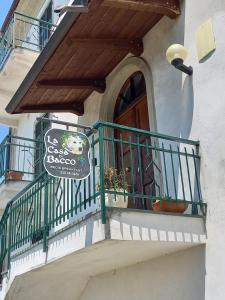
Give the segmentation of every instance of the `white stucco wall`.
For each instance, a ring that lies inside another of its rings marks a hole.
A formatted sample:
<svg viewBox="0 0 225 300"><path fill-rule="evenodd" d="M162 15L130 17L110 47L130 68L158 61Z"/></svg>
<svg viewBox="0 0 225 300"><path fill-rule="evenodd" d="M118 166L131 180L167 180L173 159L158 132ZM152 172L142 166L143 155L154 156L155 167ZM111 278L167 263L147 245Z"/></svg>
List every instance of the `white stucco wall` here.
<svg viewBox="0 0 225 300"><path fill-rule="evenodd" d="M44 114L30 113L28 114L22 114L21 118L19 121L18 126L15 132L18 136L30 138L32 139L36 137L34 135L35 125L37 118L42 116ZM62 121L76 124L77 122L78 117L74 114L70 113L53 113L50 118L57 121ZM65 126L57 124L56 126L53 121L52 126L63 129L65 129Z"/></svg>
<svg viewBox="0 0 225 300"><path fill-rule="evenodd" d="M200 140L201 168L201 180L203 197L208 205L208 213L206 222L208 235L208 242L206 248L206 300L217 299L224 299L225 291L224 285L225 271L225 263L223 257L225 250L224 230L225 226L225 180L225 156L224 151L225 143L224 139L225 123L224 113L225 109L225 91L224 87L225 75L224 69L225 61L224 51L225 47L225 1L201 0L197 2L193 0L183 1L181 16L175 20L171 20L165 17L144 37L144 52L142 56L150 67L152 75L152 83L147 82L147 87L152 84L152 91L155 109L156 128L158 132L189 139ZM198 63L195 41L195 33L201 23L209 18L213 18L213 22L216 46L216 51L202 63ZM166 50L172 43L181 43L190 51L186 64L192 65L194 72L192 77L186 76L168 64L165 57ZM86 103L87 107L85 116L80 119L85 122L88 117L92 120L104 119L104 115L95 111L90 117L90 112L97 98L91 96ZM114 70L107 79L107 88L106 93L112 88L111 83L119 92L120 83L116 87L114 79L116 76L125 81L120 72ZM113 93L109 94L109 112L113 110ZM100 96L97 101L102 101L101 107L104 107L105 96ZM120 65L125 64L124 60Z"/></svg>
<svg viewBox="0 0 225 300"><path fill-rule="evenodd" d="M205 275L204 264L204 247L198 247L196 248L161 257L150 261L134 265L123 269L117 270L94 277L90 279L79 300L106 300L104 299L111 300L147 300L151 299L158 300L190 300L204 300L204 279Z"/></svg>
<svg viewBox="0 0 225 300"><path fill-rule="evenodd" d="M198 1L197 6L195 1L186 1L184 14L173 26L173 21L165 19L150 32L146 37L149 46L146 46L144 55L152 69L158 131L191 139L200 140L201 166L201 178L203 197L208 205L208 213L206 221L208 240L206 248L206 300L217 299L224 299L225 291L224 287L225 267L223 256L225 249L224 229L225 225L225 206L224 202L225 194L225 168L224 139L225 121L224 117L225 105L224 100L225 96L224 83L225 78L224 67L225 60L224 55L225 43L223 37L225 33L225 1ZM184 30L184 44L190 53L186 65L192 65L194 73L192 78L183 75L178 71L170 67L165 60L165 52L168 46L175 42L181 42L178 30ZM198 63L195 41L195 33L199 25L211 17L213 22L216 46L216 51L203 62ZM166 113L169 117L165 118ZM166 30L165 35L162 33Z"/></svg>
<svg viewBox="0 0 225 300"><path fill-rule="evenodd" d="M224 112L225 108L225 91L224 87L225 75L224 69L225 61L224 51L225 47L225 2L221 0L201 0L197 1L191 0L186 0L182 10L182 16L173 21L165 17L144 37L144 52L142 56L151 70L151 82L146 82L147 88L152 94L152 99L148 99L150 108L154 103L155 124L152 128L169 135L200 140L201 164L201 179L203 196L208 205L208 213L206 222L208 237L206 248L206 285L205 300L223 300L225 293L224 279L225 275L225 263L223 258L225 251L225 240L224 236L225 220L225 156L224 152L225 144L224 136L225 126ZM97 299L113 297L113 292L107 294L112 284L118 288L120 295L124 295L124 287L136 289L134 293L130 292L130 297L137 299L137 290L142 291L143 300L148 298L154 290L156 297L161 290L155 281L148 263L146 266L140 266L132 267L133 272L142 278L139 283L144 284L142 288L136 287L136 282L132 277L132 272L127 270L119 271L116 275L110 274L94 278L90 281L84 294L82 300L92 297ZM183 294L170 299L204 299L202 295L197 293L193 287L196 283L204 289L203 268L200 268L195 255L186 252L183 259L180 259L179 264L173 264L174 260L152 262L152 269L161 266L161 273L163 285L168 284L168 288L174 287L170 294L169 292L157 299L168 299L168 295L173 295L177 288L175 280L170 287L167 272L172 270L178 279L183 289ZM92 94L85 103L85 115L79 118L79 122L89 126L100 119L104 119L101 113L108 92L108 98L116 95L115 89L120 87L115 85L115 77L120 75L120 86L126 80L125 73L118 73L115 69L107 79L107 89L105 95ZM195 42L195 32L200 24L209 18L213 18L216 47L216 51L203 63L198 63ZM187 63L193 66L194 72L193 76L189 77L176 70L168 64L165 58L166 49L173 43L180 43L185 45L189 52ZM33 130L29 125L32 121L25 120L19 124L18 134L33 134ZM190 263L188 256L195 256L196 265ZM109 98L111 103L108 110L113 110L113 98ZM94 285L103 287L103 293L96 289ZM111 85L114 84L114 91L110 93ZM194 290L196 294L189 295ZM151 118L152 111L149 112ZM200 276L195 278L195 274ZM148 279L144 286L146 278Z"/></svg>
<svg viewBox="0 0 225 300"><path fill-rule="evenodd" d="M223 37L225 33L225 5L224 1L207 1L208 5L203 1L199 1L198 6L199 8L198 15L193 8L193 1L187 1L186 14L186 23L190 24L185 36L185 43L190 52L190 58L189 62L193 65L195 73L193 77L194 101L195 105L192 126L191 135L196 136L201 140L201 149L202 163L201 167L202 181L204 196L208 204L208 213L206 221L208 237L208 242L206 248L206 300L217 299L224 299L225 295L224 279L225 277L225 264L224 260L225 242L224 234L225 222L225 205L224 201L225 197L225 155L224 148L225 144L224 140L225 122L224 114L225 108L225 93L224 86L225 74L224 70L225 60L224 54L225 44ZM216 46L216 51L206 60L202 63L198 63L193 39L192 37L197 26L209 17L213 17L213 22Z"/></svg>

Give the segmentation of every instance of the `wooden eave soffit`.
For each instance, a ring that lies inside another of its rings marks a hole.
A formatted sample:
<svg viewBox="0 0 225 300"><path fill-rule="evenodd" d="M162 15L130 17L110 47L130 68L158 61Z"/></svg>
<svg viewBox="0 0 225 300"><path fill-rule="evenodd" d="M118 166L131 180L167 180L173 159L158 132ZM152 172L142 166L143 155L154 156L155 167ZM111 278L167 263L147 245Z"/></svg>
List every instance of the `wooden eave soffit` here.
<svg viewBox="0 0 225 300"><path fill-rule="evenodd" d="M132 10L141 11L159 14L165 15L171 18L175 18L180 15L180 7L179 0L103 0L102 5L112 7L124 9L128 9Z"/></svg>
<svg viewBox="0 0 225 300"><path fill-rule="evenodd" d="M81 102L66 103L60 104L62 103L43 104L29 105L25 105L21 107L22 112L24 113L28 113L33 112L31 113L38 112L69 112L77 114L79 116L83 115L84 113L84 105L83 101Z"/></svg>
<svg viewBox="0 0 225 300"><path fill-rule="evenodd" d="M142 39L135 39L131 40L121 39L99 38L70 38L72 37L66 39L66 43L71 47L93 48L108 49L112 51L121 51L126 50L137 56L141 55L143 52L143 43ZM90 89L96 91L100 93L104 93L106 88L106 82L105 78L82 78L84 79L79 78L69 79L66 78L62 79L44 79L37 82L37 88L54 89L81 89L79 90L86 89Z"/></svg>
<svg viewBox="0 0 225 300"><path fill-rule="evenodd" d="M48 89L73 89L77 89L81 90L86 89L94 90L100 93L104 93L106 88L106 80L104 79L90 79L85 78L87 79L59 79L47 80L49 79L39 81L37 84L37 87Z"/></svg>
<svg viewBox="0 0 225 300"><path fill-rule="evenodd" d="M75 47L90 48L109 49L112 51L117 51L126 50L133 54L133 55L140 56L143 52L143 43L142 39L138 38L134 39L128 39L106 38L86 38L84 37L80 38L76 37L74 38L71 37L67 38L66 43L71 47Z"/></svg>

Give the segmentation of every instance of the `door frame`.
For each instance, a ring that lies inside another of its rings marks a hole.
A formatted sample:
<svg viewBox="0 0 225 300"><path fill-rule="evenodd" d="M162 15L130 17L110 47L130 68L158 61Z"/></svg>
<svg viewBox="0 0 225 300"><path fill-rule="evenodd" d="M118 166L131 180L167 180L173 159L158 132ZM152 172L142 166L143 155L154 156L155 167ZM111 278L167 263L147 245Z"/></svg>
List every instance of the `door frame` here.
<svg viewBox="0 0 225 300"><path fill-rule="evenodd" d="M107 83L106 90L102 98L98 119L101 120L113 123L114 115L114 111L118 95L128 78L133 74L137 72L142 72L145 80L148 111L150 131L157 132L157 123L155 103L154 95L153 80L151 68L144 58L140 57L129 57L123 61L107 78ZM161 174L159 179L161 194L164 195L164 179L163 181L164 174ZM158 167L162 170L161 156L159 155L155 158ZM108 166L110 162L109 159L110 155L109 154L110 149L107 149L105 156L106 162L106 166ZM159 148L159 142L157 138L155 138L155 143ZM107 135L107 129L106 132ZM155 155L155 153L152 154Z"/></svg>

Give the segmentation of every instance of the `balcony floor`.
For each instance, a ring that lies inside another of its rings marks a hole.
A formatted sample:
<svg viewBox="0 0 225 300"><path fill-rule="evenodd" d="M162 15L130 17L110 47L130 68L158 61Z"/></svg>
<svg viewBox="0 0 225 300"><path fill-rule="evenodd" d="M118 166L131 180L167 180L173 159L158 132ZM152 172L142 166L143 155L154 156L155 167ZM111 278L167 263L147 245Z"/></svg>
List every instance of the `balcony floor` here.
<svg viewBox="0 0 225 300"><path fill-rule="evenodd" d="M39 299L78 299L90 277L112 270L118 269L196 246L205 243L206 239L204 222L203 218L199 217L169 214L162 214L146 211L111 208L107 210L107 225L101 224L101 216L99 212L91 214L75 225L72 224L52 235L49 240L49 246L48 253L43 253L43 247L42 243L26 249L20 253L15 253L12 262L9 282L6 285L6 279L3 280L2 294L6 294L8 289L7 299L25 300L30 299L34 300ZM56 288L63 285L63 289Z"/></svg>
<svg viewBox="0 0 225 300"><path fill-rule="evenodd" d="M3 68L0 74L0 123L8 126L17 127L17 122L20 116L16 115L11 115L5 112L5 108L21 84L30 69L40 53L34 51L22 48L17 48L12 50L6 60Z"/></svg>

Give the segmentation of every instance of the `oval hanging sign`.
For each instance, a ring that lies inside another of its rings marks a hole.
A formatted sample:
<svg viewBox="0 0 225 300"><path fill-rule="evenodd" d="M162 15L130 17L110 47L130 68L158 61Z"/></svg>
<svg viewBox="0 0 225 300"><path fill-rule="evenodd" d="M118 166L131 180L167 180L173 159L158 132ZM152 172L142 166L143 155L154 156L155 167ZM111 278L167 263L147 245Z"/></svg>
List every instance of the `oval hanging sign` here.
<svg viewBox="0 0 225 300"><path fill-rule="evenodd" d="M75 179L79 180L84 179L89 176L90 172L90 165L89 156L90 144L88 139L86 135L78 132L67 131L59 129L51 129L46 132L45 137L45 143L46 151L44 159L44 166L46 170L50 175L55 177Z"/></svg>

